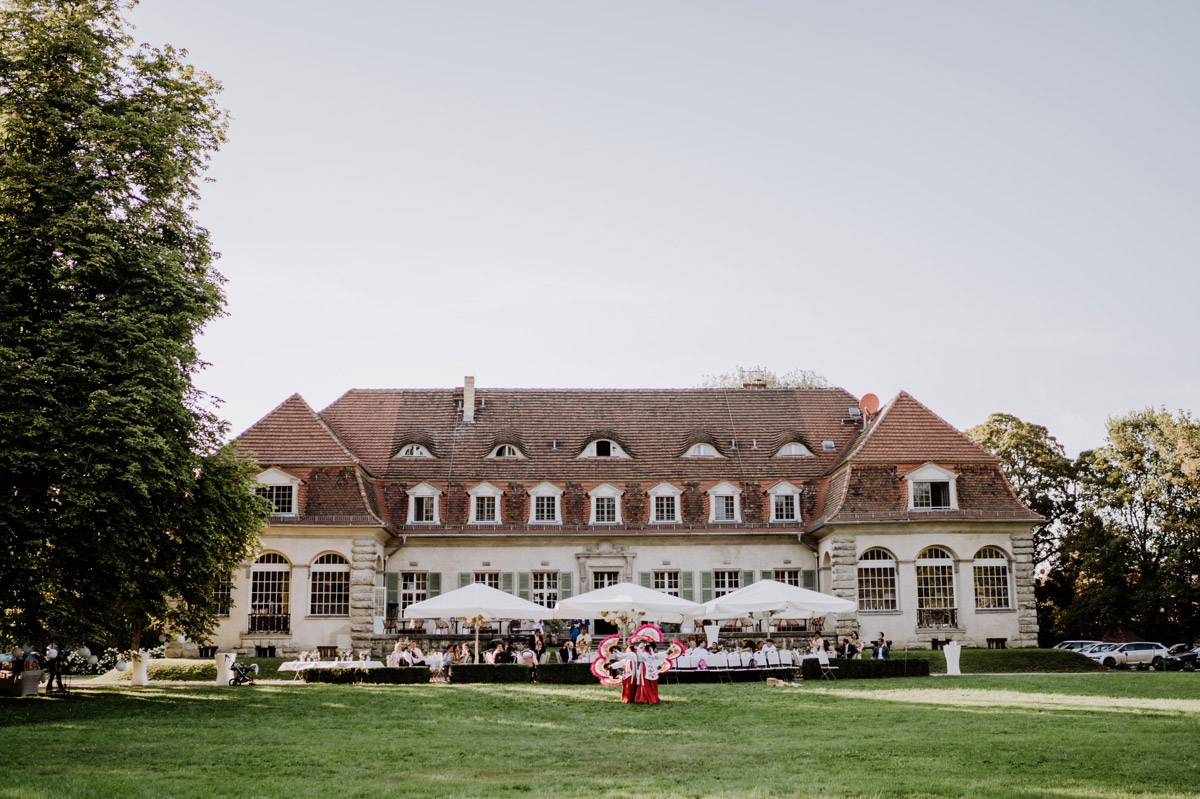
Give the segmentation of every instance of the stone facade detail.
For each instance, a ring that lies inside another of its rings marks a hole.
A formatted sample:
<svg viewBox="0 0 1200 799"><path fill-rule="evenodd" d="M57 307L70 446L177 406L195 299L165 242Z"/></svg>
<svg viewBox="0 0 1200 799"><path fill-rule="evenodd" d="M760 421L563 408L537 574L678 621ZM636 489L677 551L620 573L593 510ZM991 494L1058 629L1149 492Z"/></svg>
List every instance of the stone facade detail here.
<svg viewBox="0 0 1200 799"><path fill-rule="evenodd" d="M852 601L857 601L857 568L856 539L854 535L846 534L833 535L830 540L831 570L830 574L831 582L830 589L834 596ZM827 628L831 626L836 630L838 636L846 636L859 629L857 614L837 614L834 620L827 620Z"/></svg>
<svg viewBox="0 0 1200 799"><path fill-rule="evenodd" d="M350 601L351 645L355 650L369 648L374 630L374 590L376 582L376 565L383 554L375 538L357 538L352 541L352 555L350 577Z"/></svg>
<svg viewBox="0 0 1200 799"><path fill-rule="evenodd" d="M1014 598L1018 616L1017 621L1017 635L1010 644L1018 647L1037 646L1039 630L1034 582L1034 548L1032 528L1020 533L1014 533L1010 536L1012 543L1013 561L1012 565L1015 594Z"/></svg>

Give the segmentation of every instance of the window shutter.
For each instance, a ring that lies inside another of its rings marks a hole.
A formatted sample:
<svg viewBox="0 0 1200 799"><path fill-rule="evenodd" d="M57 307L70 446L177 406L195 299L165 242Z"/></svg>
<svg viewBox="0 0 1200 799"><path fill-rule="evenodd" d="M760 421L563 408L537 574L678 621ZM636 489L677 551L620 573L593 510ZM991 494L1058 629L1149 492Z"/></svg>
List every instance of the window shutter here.
<svg viewBox="0 0 1200 799"><path fill-rule="evenodd" d="M527 600L531 600L531 573L527 572L522 572L518 574L518 596L523 599Z"/></svg>
<svg viewBox="0 0 1200 799"><path fill-rule="evenodd" d="M440 572L430 572L427 576L427 592L428 598L439 596L441 592L442 576Z"/></svg>
<svg viewBox="0 0 1200 799"><path fill-rule="evenodd" d="M680 574L680 592L681 598L690 601L694 601L694 574L690 571L682 571Z"/></svg>
<svg viewBox="0 0 1200 799"><path fill-rule="evenodd" d="M774 579L774 572L767 570L762 570L760 573L761 577L759 578L763 580Z"/></svg>
<svg viewBox="0 0 1200 799"><path fill-rule="evenodd" d="M815 570L802 570L802 587L811 590L816 590L816 574Z"/></svg>
<svg viewBox="0 0 1200 799"><path fill-rule="evenodd" d="M387 589L381 586L373 588L373 617L381 619L386 618Z"/></svg>
<svg viewBox="0 0 1200 799"><path fill-rule="evenodd" d="M501 573L501 590L511 594L514 592L514 573L508 572Z"/></svg>
<svg viewBox="0 0 1200 799"><path fill-rule="evenodd" d="M572 596L573 581L571 572L561 572L559 576L559 598L564 599Z"/></svg>
<svg viewBox="0 0 1200 799"><path fill-rule="evenodd" d="M712 600L713 596L713 572L709 571L701 571L701 595L700 602L705 603Z"/></svg>
<svg viewBox="0 0 1200 799"><path fill-rule="evenodd" d="M385 572L385 581L386 601L387 609L386 613L388 617L395 618L399 616L399 573L395 572ZM391 608L396 608L394 617L391 614Z"/></svg>
<svg viewBox="0 0 1200 799"><path fill-rule="evenodd" d="M754 583L755 579L753 570L743 570L741 577L741 587L745 587Z"/></svg>
<svg viewBox="0 0 1200 799"><path fill-rule="evenodd" d="M473 575L470 573L458 573L458 587L460 588L465 587L471 584Z"/></svg>
<svg viewBox="0 0 1200 799"><path fill-rule="evenodd" d="M649 588L653 587L653 572L639 572L639 582L642 587Z"/></svg>

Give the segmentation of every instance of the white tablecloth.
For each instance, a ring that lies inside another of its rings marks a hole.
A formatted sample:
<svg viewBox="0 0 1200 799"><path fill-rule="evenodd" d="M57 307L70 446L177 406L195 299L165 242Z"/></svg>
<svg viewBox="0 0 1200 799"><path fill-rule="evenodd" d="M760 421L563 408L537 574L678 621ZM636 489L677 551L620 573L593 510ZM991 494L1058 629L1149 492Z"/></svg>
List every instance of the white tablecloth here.
<svg viewBox="0 0 1200 799"><path fill-rule="evenodd" d="M315 668L357 668L368 669L385 667L383 662L371 660L363 661L293 661L282 663L276 671L283 672L297 672Z"/></svg>

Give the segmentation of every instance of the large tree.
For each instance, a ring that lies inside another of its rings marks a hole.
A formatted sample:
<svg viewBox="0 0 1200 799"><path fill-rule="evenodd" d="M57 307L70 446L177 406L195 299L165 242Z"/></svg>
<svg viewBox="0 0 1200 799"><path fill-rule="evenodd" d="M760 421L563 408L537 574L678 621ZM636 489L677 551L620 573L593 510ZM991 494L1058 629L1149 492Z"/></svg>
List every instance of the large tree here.
<svg viewBox="0 0 1200 799"><path fill-rule="evenodd" d="M1162 409L1150 408L1109 420L1106 446L1081 454L1079 464L1081 516L1077 527L1061 541L1061 554L1076 572L1076 596L1064 613L1067 626L1097 633L1118 625L1150 638L1193 639L1200 630L1200 459L1200 425L1185 412L1174 415Z"/></svg>
<svg viewBox="0 0 1200 799"><path fill-rule="evenodd" d="M224 427L192 380L202 365L193 340L204 325L222 312L223 296L208 233L192 216L208 159L224 139L227 117L214 101L220 85L186 63L179 49L136 47L114 0L11 0L0 14L0 493L0 639L56 637L137 646L146 631L165 628L199 638L212 626L209 600L213 586L251 551L266 513L265 503L250 494L250 466L221 444Z"/></svg>
<svg viewBox="0 0 1200 799"><path fill-rule="evenodd" d="M1034 531L1034 539L1037 563L1043 563L1056 554L1056 542L1067 530L1076 512L1075 467L1062 446L1044 426L1026 422L1011 414L992 413L984 423L966 430L966 434L983 447L999 457L1005 474L1017 495L1027 507L1046 517L1047 523Z"/></svg>

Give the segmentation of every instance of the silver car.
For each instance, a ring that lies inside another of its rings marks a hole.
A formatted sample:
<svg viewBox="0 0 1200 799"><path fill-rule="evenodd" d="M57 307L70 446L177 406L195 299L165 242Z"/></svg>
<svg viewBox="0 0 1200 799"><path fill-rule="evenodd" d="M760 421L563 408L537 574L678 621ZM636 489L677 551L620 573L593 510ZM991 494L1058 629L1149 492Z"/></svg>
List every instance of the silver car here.
<svg viewBox="0 0 1200 799"><path fill-rule="evenodd" d="M1089 653L1088 657L1109 667L1121 665L1149 664L1161 669L1167 655L1167 647L1159 643L1145 642L1132 642L1115 645L1109 649Z"/></svg>
<svg viewBox="0 0 1200 799"><path fill-rule="evenodd" d="M1052 648L1072 651L1082 651L1102 642L1092 640L1068 640L1060 642Z"/></svg>

